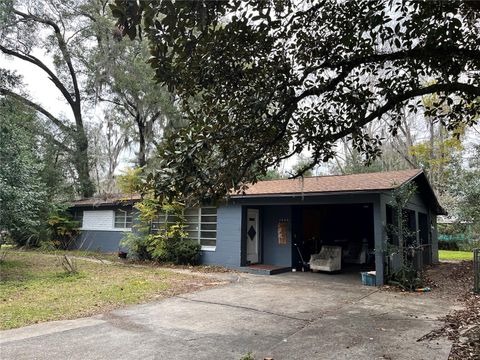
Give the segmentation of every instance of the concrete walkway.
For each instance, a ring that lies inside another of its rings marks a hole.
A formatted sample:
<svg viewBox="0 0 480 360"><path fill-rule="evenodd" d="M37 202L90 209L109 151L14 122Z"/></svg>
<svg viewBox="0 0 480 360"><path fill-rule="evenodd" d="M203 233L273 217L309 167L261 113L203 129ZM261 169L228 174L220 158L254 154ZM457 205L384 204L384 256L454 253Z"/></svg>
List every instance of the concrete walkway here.
<svg viewBox="0 0 480 360"><path fill-rule="evenodd" d="M451 344L445 340L432 342L416 342L420 337L441 324L435 319L446 314L452 304L435 298L430 294L407 294L386 292L360 285L359 276L300 273L290 273L274 276L238 275L237 280L228 285L175 297L154 303L139 305L84 319L52 322L0 332L0 359L237 359L251 351L257 360L272 356L275 360L286 359L447 359Z"/></svg>

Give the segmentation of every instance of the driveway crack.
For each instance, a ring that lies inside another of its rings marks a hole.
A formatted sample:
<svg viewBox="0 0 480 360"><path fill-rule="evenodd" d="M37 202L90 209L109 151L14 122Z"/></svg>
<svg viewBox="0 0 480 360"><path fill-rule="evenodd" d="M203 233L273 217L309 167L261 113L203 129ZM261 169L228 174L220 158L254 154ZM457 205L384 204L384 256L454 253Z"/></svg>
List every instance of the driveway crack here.
<svg viewBox="0 0 480 360"><path fill-rule="evenodd" d="M272 346L269 350L270 353L272 351L281 344L282 344L290 338L305 329L311 324L325 317L332 313L339 311L348 306L356 303L380 291L379 289L371 292L354 300L347 302L342 305L326 311L322 313L318 316L311 319L305 322L300 328L296 330L284 339Z"/></svg>
<svg viewBox="0 0 480 360"><path fill-rule="evenodd" d="M311 321L313 321L312 320L300 318L283 314L281 314L264 310L253 308L245 306L229 304L225 303L210 301L195 299L190 298L176 295L175 297L181 299L193 302L209 304L234 308L252 311L269 315L276 316L292 320L305 322L307 323Z"/></svg>

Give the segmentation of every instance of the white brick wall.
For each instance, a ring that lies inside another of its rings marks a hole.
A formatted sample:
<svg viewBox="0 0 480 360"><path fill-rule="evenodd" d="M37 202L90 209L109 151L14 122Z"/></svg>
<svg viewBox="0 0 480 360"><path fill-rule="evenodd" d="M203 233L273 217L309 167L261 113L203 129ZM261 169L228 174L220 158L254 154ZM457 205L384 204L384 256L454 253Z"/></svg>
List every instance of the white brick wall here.
<svg viewBox="0 0 480 360"><path fill-rule="evenodd" d="M81 230L94 230L117 231L125 231L125 229L114 228L114 210L93 210L89 211L83 211L83 222Z"/></svg>

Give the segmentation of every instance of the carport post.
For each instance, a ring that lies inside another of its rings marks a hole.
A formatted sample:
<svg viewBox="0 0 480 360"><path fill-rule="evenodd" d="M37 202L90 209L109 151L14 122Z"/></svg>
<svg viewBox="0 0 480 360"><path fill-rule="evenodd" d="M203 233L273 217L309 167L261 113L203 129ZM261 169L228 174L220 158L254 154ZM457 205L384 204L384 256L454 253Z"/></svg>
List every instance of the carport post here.
<svg viewBox="0 0 480 360"><path fill-rule="evenodd" d="M378 196L375 200L373 204L374 221L374 234L375 256L376 281L376 285L384 285L384 227L386 223L386 207L384 202L381 196Z"/></svg>

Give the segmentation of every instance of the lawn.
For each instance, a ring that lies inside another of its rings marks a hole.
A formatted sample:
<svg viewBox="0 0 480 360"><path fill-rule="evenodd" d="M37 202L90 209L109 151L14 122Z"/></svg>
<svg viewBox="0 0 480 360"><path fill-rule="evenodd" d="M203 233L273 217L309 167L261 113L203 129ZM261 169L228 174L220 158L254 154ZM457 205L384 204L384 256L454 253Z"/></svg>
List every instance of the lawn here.
<svg viewBox="0 0 480 360"><path fill-rule="evenodd" d="M62 250L54 249L50 250L40 249L35 252L45 253L43 254L63 255L65 254L76 257L80 257L91 258L99 260L106 260L115 262L121 262L121 259L119 258L117 253L103 253L95 251L83 250Z"/></svg>
<svg viewBox="0 0 480 360"><path fill-rule="evenodd" d="M14 328L45 321L76 318L103 312L126 305L144 302L194 290L214 284L214 280L199 276L178 273L168 270L151 267L142 267L118 264L105 264L75 259L79 272L73 275L67 273L61 266L61 257L42 253L7 250L5 258L0 261L0 329Z"/></svg>
<svg viewBox="0 0 480 360"><path fill-rule="evenodd" d="M439 259L442 260L473 260L473 252L463 251L457 251L439 250Z"/></svg>

